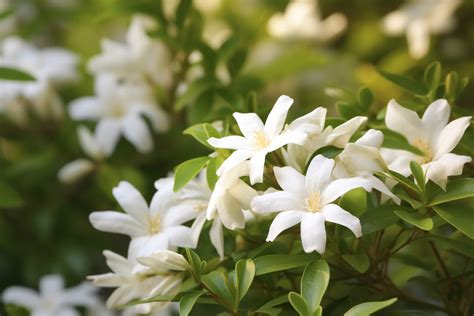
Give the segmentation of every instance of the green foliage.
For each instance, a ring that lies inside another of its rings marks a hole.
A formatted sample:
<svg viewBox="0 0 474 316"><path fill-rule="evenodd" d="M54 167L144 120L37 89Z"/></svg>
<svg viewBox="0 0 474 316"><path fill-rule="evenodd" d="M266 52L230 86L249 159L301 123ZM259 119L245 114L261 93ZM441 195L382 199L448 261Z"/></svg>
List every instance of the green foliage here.
<svg viewBox="0 0 474 316"><path fill-rule="evenodd" d="M312 254L301 254L297 255L293 254L286 255L278 254L269 254L255 259L256 271L256 276L294 268L301 267L314 260L316 256Z"/></svg>
<svg viewBox="0 0 474 316"><path fill-rule="evenodd" d="M2 67L4 66L0 67L0 80L24 81L35 81L36 79L31 75L21 70L8 67Z"/></svg>
<svg viewBox="0 0 474 316"><path fill-rule="evenodd" d="M199 157L184 162L177 166L175 170L175 180L173 190L176 192L183 188L186 184L194 178L204 166L208 163L211 158L207 156Z"/></svg>
<svg viewBox="0 0 474 316"><path fill-rule="evenodd" d="M393 304L397 301L397 298L393 298L385 301L375 302L369 302L363 303L353 307L344 314L344 316L364 316L369 315L389 306Z"/></svg>

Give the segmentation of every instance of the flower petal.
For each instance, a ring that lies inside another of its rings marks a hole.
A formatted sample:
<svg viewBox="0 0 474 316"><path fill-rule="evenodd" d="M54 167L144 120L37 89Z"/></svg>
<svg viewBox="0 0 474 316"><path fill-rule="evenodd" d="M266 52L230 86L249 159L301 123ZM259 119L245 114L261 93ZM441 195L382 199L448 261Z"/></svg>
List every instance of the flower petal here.
<svg viewBox="0 0 474 316"><path fill-rule="evenodd" d="M3 293L2 296L3 303L12 304L25 307L29 309L34 309L39 307L41 303L41 300L37 292L36 292L31 289L24 287L17 286L8 287Z"/></svg>
<svg viewBox="0 0 474 316"><path fill-rule="evenodd" d="M385 122L388 128L406 137L409 142L411 142L416 138L418 138L424 135L423 129L422 122L417 113L399 105L393 98L388 104L385 117Z"/></svg>
<svg viewBox="0 0 474 316"><path fill-rule="evenodd" d="M58 172L58 177L61 182L66 183L73 183L79 180L91 172L95 169L95 164L87 159L77 159L70 162L63 166Z"/></svg>
<svg viewBox="0 0 474 316"><path fill-rule="evenodd" d="M291 192L300 197L304 199L305 195L305 176L300 173L295 169L287 166L288 167L274 167L274 173L277 181L281 188L285 191Z"/></svg>
<svg viewBox="0 0 474 316"><path fill-rule="evenodd" d="M307 139L307 135L304 133L298 131L294 131L288 130L279 135L278 135L274 138L273 139L267 148L267 152L271 152L280 148L288 144L294 144L303 145Z"/></svg>
<svg viewBox="0 0 474 316"><path fill-rule="evenodd" d="M228 136L220 138L218 138L212 137L208 139L208 143L212 146L216 148L223 148L239 150L238 149L250 150L253 148L252 143L246 138L241 136L235 135L231 135L233 136Z"/></svg>
<svg viewBox="0 0 474 316"><path fill-rule="evenodd" d="M312 213L308 212L304 214L301 220L301 236L302 244L303 248L306 253L310 253L316 251L321 254L325 252L326 244L326 238L325 221L324 216L320 213Z"/></svg>
<svg viewBox="0 0 474 316"><path fill-rule="evenodd" d="M443 155L437 160L430 163L422 166L426 174L426 181L431 180L443 189L446 189L447 180L448 176L461 175L463 168L464 164L471 162L472 158L468 156L456 155L457 154L448 153Z"/></svg>
<svg viewBox="0 0 474 316"><path fill-rule="evenodd" d="M335 204L327 204L321 211L326 221L338 224L346 227L352 231L356 237L362 236L362 230L360 220L356 217L350 213L346 211L339 206Z"/></svg>
<svg viewBox="0 0 474 316"><path fill-rule="evenodd" d="M149 209L147 204L140 192L134 187L129 183L125 181L121 181L118 186L113 189L113 194L116 199L120 205L125 211L139 222L145 226L148 226L148 221Z"/></svg>
<svg viewBox="0 0 474 316"><path fill-rule="evenodd" d="M221 220L217 218L213 221L209 234L211 242L214 247L222 260L224 257L224 243L223 228Z"/></svg>
<svg viewBox="0 0 474 316"><path fill-rule="evenodd" d="M250 182L252 185L263 182L263 177L265 165L265 160L267 152L265 151L257 151L250 159L249 172Z"/></svg>
<svg viewBox="0 0 474 316"><path fill-rule="evenodd" d="M70 103L69 108L69 113L72 119L77 120L83 120L87 119L96 120L100 118L102 114L103 107L98 98L90 96L91 97L83 97L75 100Z"/></svg>
<svg viewBox="0 0 474 316"><path fill-rule="evenodd" d="M229 190L229 192L239 203L242 209L248 209L250 206L250 204L254 197L258 195L256 190L254 189L243 181L239 179Z"/></svg>
<svg viewBox="0 0 474 316"><path fill-rule="evenodd" d="M218 202L218 210L219 216L222 222L225 227L231 230L240 229L244 228L245 224L245 218L241 207L237 200L229 194L224 195Z"/></svg>
<svg viewBox="0 0 474 316"><path fill-rule="evenodd" d="M324 127L325 120L327 109L322 107L319 107L307 114L294 120L293 122L289 124L287 129L289 130L302 132L306 134L317 134L321 133Z"/></svg>
<svg viewBox="0 0 474 316"><path fill-rule="evenodd" d="M113 272L117 274L123 274L125 275L130 273L132 264L126 258L118 254L108 250L103 250L103 254L106 258L107 265L108 265Z"/></svg>
<svg viewBox="0 0 474 316"><path fill-rule="evenodd" d="M367 192L371 192L372 188L370 181L361 177L354 177L348 178L338 179L331 182L321 193L321 204L324 205L328 204L332 202L346 193L356 188L364 188Z"/></svg>
<svg viewBox="0 0 474 316"><path fill-rule="evenodd" d="M96 127L95 133L98 145L102 149L106 156L111 155L115 148L120 138L121 132L121 125L120 121L112 119L104 118L99 121Z"/></svg>
<svg viewBox="0 0 474 316"><path fill-rule="evenodd" d="M225 173L232 169L242 162L252 157L255 153L254 151L240 150L236 150L225 160L217 171L217 175L221 176Z"/></svg>
<svg viewBox="0 0 474 316"><path fill-rule="evenodd" d="M407 38L410 54L414 58L418 59L421 58L427 54L429 50L430 40L430 36L428 26L424 19L416 19L409 23L406 31L407 33Z"/></svg>
<svg viewBox="0 0 474 316"><path fill-rule="evenodd" d="M153 143L152 136L150 132L149 128L143 118L137 115L127 115L123 121L123 127L122 131L126 139L130 141L138 151L142 153L146 153L150 152L153 148Z"/></svg>
<svg viewBox="0 0 474 316"><path fill-rule="evenodd" d="M287 115L289 109L293 103L293 99L285 95L281 95L277 100L270 113L269 114L265 123L264 130L266 137L271 140L275 137L282 131Z"/></svg>
<svg viewBox="0 0 474 316"><path fill-rule="evenodd" d="M305 209L304 200L301 199L300 196L295 194L291 192L283 191L277 191L279 192L274 192L255 197L251 203L252 210L257 213L264 214L275 212L287 211L300 209L301 210Z"/></svg>
<svg viewBox="0 0 474 316"><path fill-rule="evenodd" d="M360 127L363 124L367 121L367 117L357 116L342 124L333 129L329 134L326 139L327 145L332 145L336 147L343 148L349 141L352 136Z"/></svg>
<svg viewBox="0 0 474 316"><path fill-rule="evenodd" d="M335 162L333 159L329 159L321 155L317 155L310 163L306 174L305 183L306 191L311 194L312 193L320 192L324 190L330 181Z"/></svg>
<svg viewBox="0 0 474 316"><path fill-rule="evenodd" d="M264 125L262 121L258 115L254 113L243 113L235 112L233 115L238 125L240 130L246 139L252 140L255 136L255 132L263 131Z"/></svg>
<svg viewBox="0 0 474 316"><path fill-rule="evenodd" d="M447 153L451 152L457 145L463 136L465 131L470 125L471 117L462 117L451 122L442 130L435 146L435 151L434 155L436 159Z"/></svg>
<svg viewBox="0 0 474 316"><path fill-rule="evenodd" d="M449 120L450 114L450 107L448 103L445 99L438 99L430 104L423 114L422 120L423 128L427 132L427 136L432 142L438 140L439 135L444 127L446 126Z"/></svg>
<svg viewBox="0 0 474 316"><path fill-rule="evenodd" d="M103 158L104 154L102 150L99 146L93 134L84 126L80 126L78 129L78 135L81 146L85 153L90 157L94 159L99 160Z"/></svg>
<svg viewBox="0 0 474 316"><path fill-rule="evenodd" d="M128 252L128 260L133 261L138 257L148 256L155 252L159 250L169 249L170 243L170 234L165 231L152 235L150 235L133 238L130 242Z"/></svg>
<svg viewBox="0 0 474 316"><path fill-rule="evenodd" d="M138 222L132 217L130 215L114 211L103 211L99 212L94 212L89 215L89 219L94 228L98 230L106 232L122 234L130 236L132 238L145 235L147 234L146 227L142 224Z"/></svg>
<svg viewBox="0 0 474 316"><path fill-rule="evenodd" d="M378 148L380 148L383 142L384 136L382 132L378 130L372 129L370 129L361 137L356 141L355 140L355 144L371 147Z"/></svg>
<svg viewBox="0 0 474 316"><path fill-rule="evenodd" d="M268 235L265 241L273 241L280 233L289 228L299 223L301 220L305 212L303 211L294 210L290 211L285 211L278 214L274 219L269 229Z"/></svg>

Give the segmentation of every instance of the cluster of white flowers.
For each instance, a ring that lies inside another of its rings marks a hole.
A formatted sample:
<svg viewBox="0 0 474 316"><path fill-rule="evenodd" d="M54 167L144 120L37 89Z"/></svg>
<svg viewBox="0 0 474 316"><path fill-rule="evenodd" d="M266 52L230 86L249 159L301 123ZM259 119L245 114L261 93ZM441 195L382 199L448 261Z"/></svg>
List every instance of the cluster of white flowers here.
<svg viewBox="0 0 474 316"><path fill-rule="evenodd" d="M126 213L111 211L95 212L90 215L90 221L97 230L128 235L131 239L126 258L109 251L103 252L113 273L90 277L97 286L118 287L108 301L109 308L118 307L134 299L145 299L159 295L172 298L178 292L189 263L177 252L178 248L196 248L206 220L213 221L209 231L211 242L222 260L224 256L224 227L230 230L243 229L249 221L263 220L275 213L266 241L272 241L285 230L299 223L303 251L324 253L326 248L325 221L345 226L357 237L362 236L362 226L358 218L338 205L339 198L353 189L360 188L368 192L375 190L399 204L400 200L378 176L390 169L410 175L409 161L419 161L426 174L426 181L431 180L444 189L448 176L461 174L462 166L472 158L450 153L460 140L470 122L471 117L463 117L448 123L450 112L448 103L444 100L437 100L428 107L422 119L414 112L399 105L393 99L389 102L385 119L388 128L407 137L408 141L423 154L418 155L408 151L382 148L383 132L371 129L358 138L356 133L368 118L356 117L336 127L325 126L326 109L318 108L288 124L284 123L293 100L286 96L280 96L264 123L255 113L233 113L242 134L207 139L214 148L233 150L217 171L218 179L213 190L209 188L204 171L177 193L173 191L174 177L170 176L154 183L157 190L149 205L131 184L122 181L112 192ZM340 147L340 153L331 160L314 152L326 146ZM163 308L166 304L161 302L136 305L135 312L145 313ZM259 191L252 186L263 182L269 186L265 192Z"/></svg>
<svg viewBox="0 0 474 316"><path fill-rule="evenodd" d="M21 70L33 76L37 80L33 81L18 81L0 80L0 113L5 113L12 120L21 125L28 123L32 114L37 118L44 120L50 119L57 120L63 117L63 105L61 99L56 91L57 88L66 83L70 83L77 78L76 67L78 60L77 56L66 49L58 48L48 48L40 49L17 37L8 37L1 41L0 46L0 66L13 68Z"/></svg>

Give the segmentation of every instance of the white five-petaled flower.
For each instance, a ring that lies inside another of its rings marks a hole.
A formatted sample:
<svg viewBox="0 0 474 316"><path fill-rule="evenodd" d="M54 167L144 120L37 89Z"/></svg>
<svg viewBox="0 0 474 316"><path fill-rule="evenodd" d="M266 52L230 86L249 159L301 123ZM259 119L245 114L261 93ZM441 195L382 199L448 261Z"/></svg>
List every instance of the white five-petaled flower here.
<svg viewBox="0 0 474 316"><path fill-rule="evenodd" d="M306 138L305 134L297 131L285 130L282 133L288 111L294 101L289 97L284 95L279 97L264 124L257 114L253 113L234 113L233 115L243 135L244 136L228 136L221 138L211 138L207 141L214 147L232 149L236 150L226 159L217 172L219 176L222 176L228 171L245 160L250 159L249 168L249 175L251 184L259 183L263 181L264 168L266 155L290 143L303 144Z"/></svg>
<svg viewBox="0 0 474 316"><path fill-rule="evenodd" d="M417 161L422 167L426 177L426 181L431 180L444 189L446 186L448 176L457 175L461 175L464 164L472 161L472 157L458 155L451 153L461 139L465 131L470 126L471 117L462 117L448 123L450 116L450 107L447 101L443 99L439 99L428 106L421 120L417 113L401 106L395 100L391 100L388 105L385 118L385 122L388 128L406 137L409 143L420 151L423 155L418 155L408 151L402 150L383 148L381 152L390 169L398 172L406 176L411 175L410 166L410 161Z"/></svg>
<svg viewBox="0 0 474 316"><path fill-rule="evenodd" d="M96 135L91 133L85 126L80 126L78 129L79 142L84 152L90 159L82 158L77 159L68 163L59 170L58 175L59 180L65 183L71 183L76 181L96 169L96 162L100 161L109 156L101 147L97 139Z"/></svg>
<svg viewBox="0 0 474 316"><path fill-rule="evenodd" d="M311 39L322 42L330 40L340 34L347 27L347 19L343 14L339 13L332 14L323 20L319 11L318 2L315 0L291 0L284 13L277 13L271 17L267 24L267 28L270 35L277 38L292 39L296 38L307 39Z"/></svg>
<svg viewBox="0 0 474 316"><path fill-rule="evenodd" d="M153 139L146 121L143 116L147 117L156 132L164 132L170 127L167 115L158 105L155 100L151 88L139 77L131 77L121 78L110 75L101 75L96 77L95 90L97 96L83 97L73 101L70 105L70 116L76 120L99 120L95 132L97 141L108 156L113 152L119 140L121 134L134 145L139 152L149 152L153 147Z"/></svg>
<svg viewBox="0 0 474 316"><path fill-rule="evenodd" d="M336 178L347 178L359 176L370 181L373 188L394 200L398 204L400 204L400 199L394 195L380 179L374 176L375 173L380 172L384 172L388 169L379 150L383 141L383 133L377 130L370 129L363 136L353 143L350 143L345 146L342 152L335 157L336 164L334 168L333 175Z"/></svg>
<svg viewBox="0 0 474 316"><path fill-rule="evenodd" d="M171 81L172 68L170 67L171 57L169 52L165 45L149 36L148 32L152 30L156 27L156 22L150 17L143 15L135 15L132 19L129 29L126 36L126 42L123 43L107 39L102 40L102 53L92 58L89 62L88 67L91 72L95 74L113 74L120 77L137 76L144 78L148 81L167 87Z"/></svg>
<svg viewBox="0 0 474 316"><path fill-rule="evenodd" d="M160 270L136 268L137 263L136 260L127 259L113 252L107 250L103 252L107 260L107 264L113 272L100 275L89 276L88 279L92 280L95 285L102 287L118 287L107 300L107 308L114 308L126 304L135 299L146 299L157 295L172 296L177 294L182 281L182 276L176 273ZM136 305L133 309L136 313L143 314L147 314L154 310L164 308L169 302L161 302L157 303L148 303Z"/></svg>
<svg viewBox="0 0 474 316"><path fill-rule="evenodd" d="M28 108L31 109L36 116L42 119L58 119L62 117L63 113L62 101L55 90L55 88L75 80L77 76L76 67L78 60L77 56L67 50L59 48L49 48L39 49L17 37L9 37L2 41L0 49L0 66L15 68L26 72L34 76L36 81L18 81L0 80L0 112L5 112L13 120L20 124L25 124L28 120Z"/></svg>
<svg viewBox="0 0 474 316"><path fill-rule="evenodd" d="M453 16L454 12L462 2L461 0L412 0L400 9L389 14L384 18L383 23L384 30L388 34L397 36L406 33L410 54L415 58L421 58L427 54L429 50L430 40L430 34L438 34L450 32L454 28L455 22Z"/></svg>
<svg viewBox="0 0 474 316"><path fill-rule="evenodd" d="M369 180L358 177L332 180L332 174L335 162L319 154L311 161L305 177L292 167L274 168L274 172L278 183L283 190L262 195L254 198L251 204L254 211L263 214L278 212L272 223L266 241L272 241L283 231L301 222L301 238L304 251L308 253L314 251L325 253L326 241L325 221L332 222L348 227L357 238L362 235L361 225L359 219L332 202L351 190L361 187L368 191L372 188Z"/></svg>
<svg viewBox="0 0 474 316"><path fill-rule="evenodd" d="M190 244L190 240L189 228L182 224L196 217L195 212L192 208L184 208L180 206L175 206L176 195L172 190L172 188L164 187L158 182L157 187L158 191L155 194L149 206L139 192L128 182L123 181L112 191L115 197L126 213L111 211L93 212L90 216L90 221L96 229L103 231L122 234L130 236L131 240L129 248L128 258L132 260L138 256L147 256L158 250L168 249L173 246L180 247L186 247Z"/></svg>
<svg viewBox="0 0 474 316"><path fill-rule="evenodd" d="M13 304L27 308L30 312L32 316L80 316L79 312L73 307L89 307L94 306L97 302L96 292L94 287L90 284L85 282L75 287L64 289L64 279L59 275L46 275L40 281L38 293L31 289L18 286L13 286L8 288L3 292L2 299L5 304Z"/></svg>

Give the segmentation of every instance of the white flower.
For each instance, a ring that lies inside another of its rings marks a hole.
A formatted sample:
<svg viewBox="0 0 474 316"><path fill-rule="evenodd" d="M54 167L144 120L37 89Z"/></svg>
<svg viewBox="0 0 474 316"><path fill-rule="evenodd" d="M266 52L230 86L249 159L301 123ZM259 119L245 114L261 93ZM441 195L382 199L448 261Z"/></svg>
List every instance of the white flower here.
<svg viewBox="0 0 474 316"><path fill-rule="evenodd" d="M88 67L91 72L95 74L101 74L105 73L114 74L125 78L129 76L138 76L167 87L170 83L172 70L170 66L171 58L167 48L160 42L149 37L147 33L155 28L156 24L153 18L143 15L135 15L132 19L129 29L126 36L126 42L123 43L106 39L102 41L102 53L92 58L89 62Z"/></svg>
<svg viewBox="0 0 474 316"><path fill-rule="evenodd" d="M164 271L172 270L173 271L185 271L190 269L190 265L182 255L170 250L159 250L146 257L141 257L137 258L138 262L145 266L152 268L153 270Z"/></svg>
<svg viewBox="0 0 474 316"><path fill-rule="evenodd" d="M448 123L450 115L450 107L446 100L440 99L430 104L426 110L421 120L416 112L410 110L399 105L395 100L391 100L388 105L385 117L385 122L388 128L406 137L410 144L420 150L423 154L419 155L404 150L386 149L382 149L381 152L390 169L407 176L411 174L409 165L412 160L420 163L425 173L426 181L431 180L444 189L446 186L448 176L459 175L462 173L463 165L472 161L472 157L453 154L451 152L460 141L465 131L470 126L471 117L463 117Z"/></svg>
<svg viewBox="0 0 474 316"><path fill-rule="evenodd" d="M340 148L344 148L356 131L367 121L367 117L357 116L341 124L334 128L331 125L324 128L325 122L326 112L325 108L320 107L307 114L295 120L289 125L287 129L305 133L307 137L305 141L302 145L294 144L289 144L287 150L283 152L286 163L300 172L304 170L309 160L316 150L326 146L334 146Z"/></svg>
<svg viewBox="0 0 474 316"><path fill-rule="evenodd" d="M305 39L311 39L322 42L330 40L340 34L347 27L347 20L345 16L340 13L336 13L332 14L323 20L319 11L318 2L315 0L292 0L288 5L284 14L277 13L271 17L267 24L267 28L270 35L277 38L292 39L298 38Z"/></svg>
<svg viewBox="0 0 474 316"><path fill-rule="evenodd" d="M368 131L354 143L350 143L345 146L343 151L338 155L335 158L336 163L334 168L333 175L336 178L362 177L370 181L373 188L391 198L398 204L400 204L400 199L393 194L381 180L374 176L375 173L380 172L385 172L387 167L379 151L383 141L383 133L372 129Z"/></svg>
<svg viewBox="0 0 474 316"><path fill-rule="evenodd" d="M85 126L79 126L78 131L79 141L84 152L90 159L83 158L77 159L68 163L59 170L58 175L59 180L64 183L73 183L96 169L96 162L100 161L109 155L103 150L98 142L96 135L93 135Z"/></svg>
<svg viewBox="0 0 474 316"><path fill-rule="evenodd" d="M233 115L243 135L244 136L227 136L219 139L211 137L208 141L213 147L220 148L236 149L226 160L219 169L217 173L220 177L229 170L243 161L250 159L249 172L250 180L251 184L262 182L266 155L290 143L303 144L306 137L304 133L293 131L282 131L288 111L294 100L283 94L277 101L268 116L264 125L256 113L234 113Z"/></svg>
<svg viewBox="0 0 474 316"><path fill-rule="evenodd" d="M79 312L73 308L77 306L93 306L97 301L94 287L85 282L73 288L64 289L64 281L62 277L58 275L46 275L40 281L38 293L31 289L23 287L17 286L10 287L5 290L2 298L4 303L9 304L13 304L27 308L31 313L32 316L80 316Z"/></svg>
<svg viewBox="0 0 474 316"><path fill-rule="evenodd" d="M1 43L0 66L10 67L24 71L34 76L36 80L25 82L18 81L0 80L0 112L4 112L13 120L20 124L24 124L29 121L29 113L28 109L32 110L35 115L41 119L58 119L62 117L63 113L63 108L61 100L54 88L74 80L77 76L76 71L77 57L72 53L64 49L56 48L51 48L39 49L29 44L17 37L9 37Z"/></svg>
<svg viewBox="0 0 474 316"><path fill-rule="evenodd" d="M387 15L383 21L383 26L386 33L392 35L398 36L406 33L410 54L415 58L421 58L427 54L429 50L430 40L430 34L440 34L449 32L455 27L455 21L453 16L454 12L462 2L461 0L412 0L401 8Z"/></svg>
<svg viewBox="0 0 474 316"><path fill-rule="evenodd" d="M348 227L357 238L363 235L359 219L332 202L351 190L362 186L367 191L371 190L370 181L359 177L332 180L332 173L335 161L318 155L310 163L306 176L302 175L292 167L274 168L274 172L278 183L283 190L255 197L252 202L252 210L258 213L265 214L273 212L280 212L272 222L266 241L272 241L283 231L301 222L301 238L304 251L309 253L315 251L324 254L326 242L325 221L332 222Z"/></svg>
<svg viewBox="0 0 474 316"><path fill-rule="evenodd" d="M98 142L106 155L110 155L114 150L117 144L121 134L134 145L137 150L141 152L149 152L153 147L153 140L148 126L143 116L148 118L154 130L158 132L165 132L169 127L169 123L167 115L155 102L151 88L142 80L138 77L133 78L130 76L125 79L116 77L112 75L102 75L97 77L95 86L96 96L85 97L77 99L70 104L70 114L73 119L78 120L90 119L91 120L99 120L96 129L96 137Z"/></svg>
<svg viewBox="0 0 474 316"><path fill-rule="evenodd" d="M138 256L146 256L158 250L169 249L170 246L185 247L190 244L189 228L181 225L195 217L195 211L191 208L184 209L180 206L176 207L174 204L176 198L172 188L157 186L158 190L155 194L149 207L141 194L129 183L123 181L112 191L115 197L126 213L111 211L94 212L90 214L90 221L95 228L102 231L122 234L130 236L131 239L128 256L131 261Z"/></svg>
<svg viewBox="0 0 474 316"><path fill-rule="evenodd" d="M91 276L87 277L96 285L102 287L118 287L107 300L107 308L114 308L126 304L135 299L144 299L159 295L172 296L176 295L179 290L182 279L180 274L151 270L153 269L137 269L135 260L130 260L110 251L106 250L103 253L107 260L107 264L113 272L100 275ZM164 308L169 302L161 302L157 303L149 303L136 305L133 309L134 312L142 314L150 313L152 310Z"/></svg>
<svg viewBox="0 0 474 316"><path fill-rule="evenodd" d="M249 209L251 200L257 195L256 191L239 178L249 173L248 172L249 166L250 163L245 161L240 163L222 175L216 183L215 188L210 199L207 210L207 219L210 220L218 218L226 228L233 230L244 228L246 220L244 210Z"/></svg>

